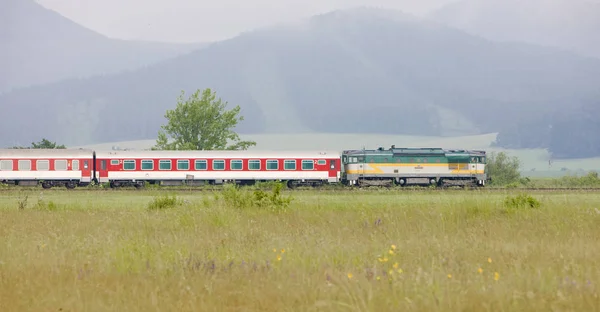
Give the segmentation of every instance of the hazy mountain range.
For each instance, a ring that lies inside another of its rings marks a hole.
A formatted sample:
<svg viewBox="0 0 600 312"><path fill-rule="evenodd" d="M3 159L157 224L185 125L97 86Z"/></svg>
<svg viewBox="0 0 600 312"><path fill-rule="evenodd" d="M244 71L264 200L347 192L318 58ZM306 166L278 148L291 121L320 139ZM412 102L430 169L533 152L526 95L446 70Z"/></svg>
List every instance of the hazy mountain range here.
<svg viewBox="0 0 600 312"><path fill-rule="evenodd" d="M189 52L206 44L203 43L195 44L171 44L148 42L127 41L111 39L85 28L42 6L31 0L1 0L0 5L0 93L16 88L53 82L69 78L86 77L92 75L114 73L137 68Z"/></svg>
<svg viewBox="0 0 600 312"><path fill-rule="evenodd" d="M242 133L296 133L300 132L381 133L448 136L500 132L498 142L500 146L553 148L559 157L600 156L600 145L590 133L600 120L600 114L593 107L600 107L600 60L536 43L494 41L432 20L421 19L395 11L366 8L359 8L320 15L305 20L246 33L232 39L214 43L186 54L174 48L171 52L182 54L149 66L129 63L129 71L84 78L75 78L13 91L0 96L0 107L3 112L0 131L11 134L0 137L0 145L27 144L43 136L62 143L78 145L104 142L155 138L166 109L174 108L179 91L212 88L231 105L240 105L246 120L236 129ZM75 29L54 31L47 24L45 30L51 33L83 32ZM55 60L56 66L70 68L69 63ZM579 135L586 143L572 148ZM434 14L438 15L461 8L451 7ZM101 59L107 53L98 53L89 59ZM583 115L591 126L579 125ZM457 5L473 5L466 1Z"/></svg>

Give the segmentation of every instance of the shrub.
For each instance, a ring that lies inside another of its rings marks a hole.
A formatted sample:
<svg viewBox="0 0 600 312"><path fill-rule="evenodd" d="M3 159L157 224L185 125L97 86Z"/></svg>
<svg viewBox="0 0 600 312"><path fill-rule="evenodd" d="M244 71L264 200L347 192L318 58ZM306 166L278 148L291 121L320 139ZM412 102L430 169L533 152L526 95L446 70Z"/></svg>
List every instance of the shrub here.
<svg viewBox="0 0 600 312"><path fill-rule="evenodd" d="M182 204L182 200L178 199L176 195L171 196L167 195L163 195L165 196L155 196L153 200L149 203L148 208L148 210L162 210L176 207L177 206Z"/></svg>
<svg viewBox="0 0 600 312"><path fill-rule="evenodd" d="M226 203L226 204L235 208L247 208L254 207L269 208L272 210L279 211L284 210L288 207L292 200L292 196L283 197L281 193L283 186L281 183L277 183L272 186L272 190L270 194L260 189L256 189L253 193L246 189L241 189L236 185L231 184L225 185L221 197ZM216 198L218 201L219 197Z"/></svg>
<svg viewBox="0 0 600 312"><path fill-rule="evenodd" d="M526 207L533 208L538 208L542 205L541 204L538 200L531 196L526 194L519 194L519 195L512 197L508 196L505 200L504 203L505 207L510 208L522 208Z"/></svg>
<svg viewBox="0 0 600 312"><path fill-rule="evenodd" d="M502 186L520 182L520 168L521 164L519 159L516 157L510 157L504 152L497 153L491 152L487 158L486 171L491 180L490 184L495 185Z"/></svg>

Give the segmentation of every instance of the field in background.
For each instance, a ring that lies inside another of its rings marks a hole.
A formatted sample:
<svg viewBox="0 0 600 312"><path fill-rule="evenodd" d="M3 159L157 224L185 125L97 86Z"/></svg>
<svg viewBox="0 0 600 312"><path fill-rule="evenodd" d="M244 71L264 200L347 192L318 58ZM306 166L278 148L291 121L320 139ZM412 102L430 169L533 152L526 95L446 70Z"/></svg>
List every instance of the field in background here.
<svg viewBox="0 0 600 312"><path fill-rule="evenodd" d="M567 175L582 175L591 170L600 171L600 157L596 158L565 160L553 160L552 165L549 165L549 155L547 151L542 149L518 150L511 150L489 147L496 138L496 133L481 135L458 137L431 137L392 135L362 134L310 134L276 134L242 135L242 139L249 139L257 142L257 146L252 148L259 150L328 150L339 151L349 149L359 149L363 148L372 149L380 147L389 148L392 144L401 147L436 147L462 149L479 149L491 152L505 151L510 155L519 157L523 164L522 168L524 176L537 177L557 177ZM124 149L147 149L156 144L154 140L133 141L99 144L77 147L91 147L101 149L119 148Z"/></svg>
<svg viewBox="0 0 600 312"><path fill-rule="evenodd" d="M177 199L164 197L151 205L165 191L71 192L55 190L48 192L22 190L0 195L0 310L69 311L98 310L147 311L161 310L194 311L280 311L284 310L323 311L419 311L560 310L591 311L600 305L598 294L600 279L600 228L600 194L587 192L535 193L516 198L517 192L431 191L408 193L380 190L359 190L345 193L301 191L282 194L294 197L289 207L249 207L244 198L250 194L221 192L179 193Z"/></svg>

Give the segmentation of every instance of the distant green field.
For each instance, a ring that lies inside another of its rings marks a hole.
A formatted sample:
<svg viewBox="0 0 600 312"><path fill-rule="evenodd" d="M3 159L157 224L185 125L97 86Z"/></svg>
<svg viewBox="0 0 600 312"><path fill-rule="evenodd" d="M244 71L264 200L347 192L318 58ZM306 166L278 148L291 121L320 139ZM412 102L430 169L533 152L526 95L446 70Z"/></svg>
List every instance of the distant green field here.
<svg viewBox="0 0 600 312"><path fill-rule="evenodd" d="M436 147L462 149L479 149L493 152L505 151L511 156L517 156L522 162L523 175L534 177L554 177L566 175L582 174L591 170L600 170L600 157L596 158L565 160L554 160L550 167L549 162L549 155L547 151L541 149L511 150L489 147L496 137L495 133L481 135L454 137L439 137L367 134L339 134L307 133L305 134L267 134L243 135L241 139L249 139L257 142L256 150L329 150L338 151L350 149L373 149L379 147L389 148L392 144L401 147ZM147 149L155 144L155 140L143 140L137 141L119 142L81 146L77 147L90 147L100 149L110 149L114 147L134 149Z"/></svg>

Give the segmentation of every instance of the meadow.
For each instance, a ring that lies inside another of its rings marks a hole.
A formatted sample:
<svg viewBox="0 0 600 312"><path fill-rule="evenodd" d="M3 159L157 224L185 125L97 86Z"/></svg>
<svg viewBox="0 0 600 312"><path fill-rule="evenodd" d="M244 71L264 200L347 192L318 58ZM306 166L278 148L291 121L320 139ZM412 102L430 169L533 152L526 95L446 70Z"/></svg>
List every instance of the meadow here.
<svg viewBox="0 0 600 312"><path fill-rule="evenodd" d="M438 191L359 190L349 191L284 191L277 197L269 190L254 194L254 189L192 192L159 190L77 191L35 189L0 192L0 311L400 311L594 311L599 309L600 271L600 192L574 191L522 193L518 190Z"/></svg>

